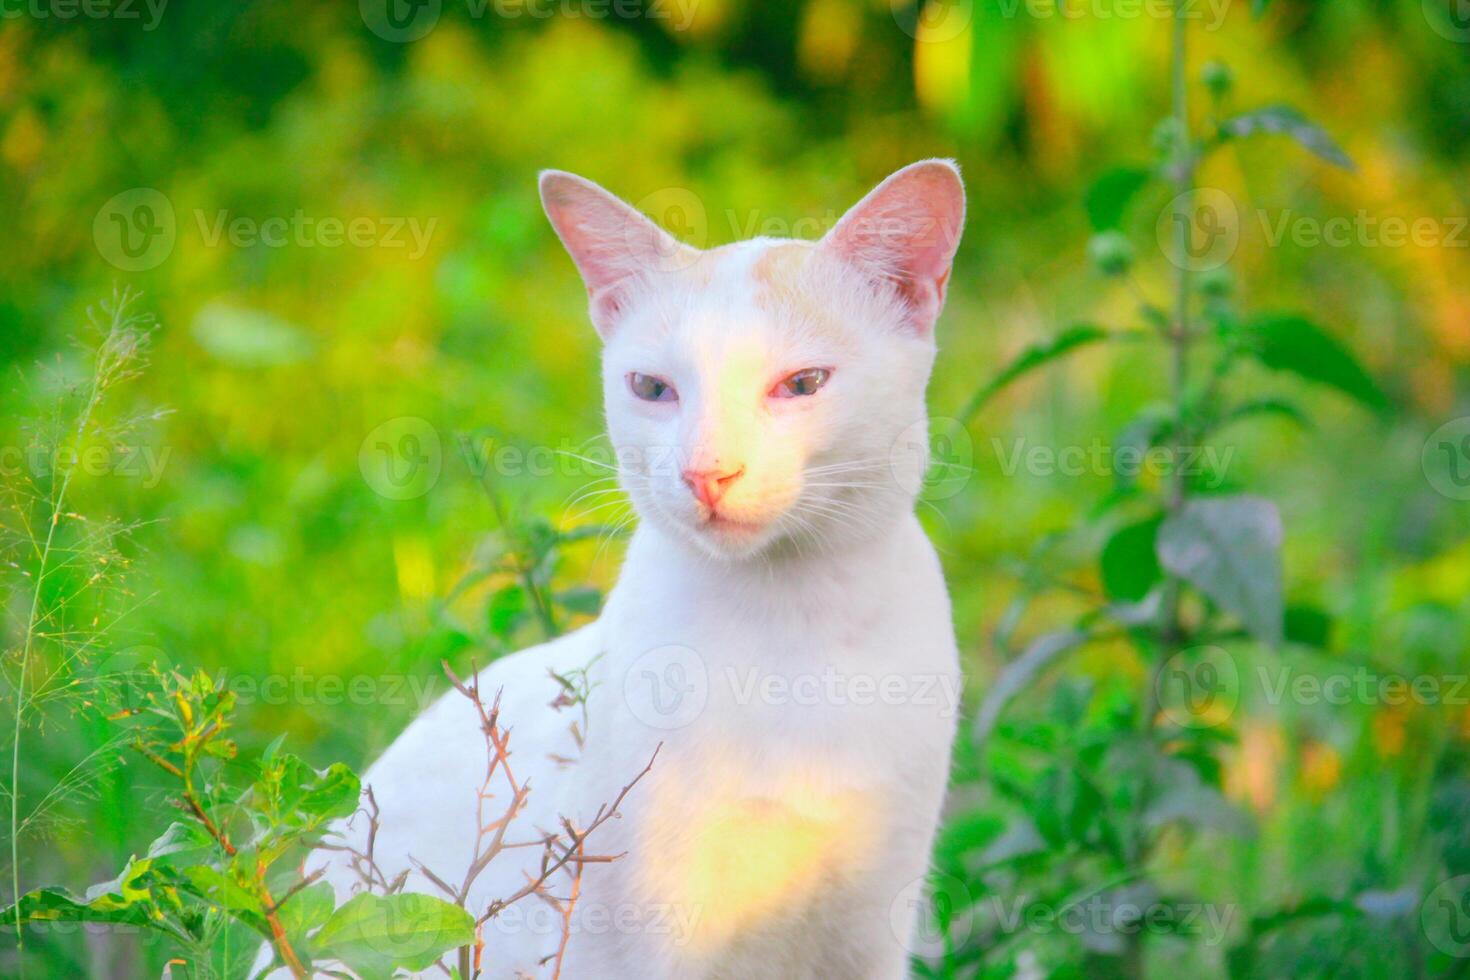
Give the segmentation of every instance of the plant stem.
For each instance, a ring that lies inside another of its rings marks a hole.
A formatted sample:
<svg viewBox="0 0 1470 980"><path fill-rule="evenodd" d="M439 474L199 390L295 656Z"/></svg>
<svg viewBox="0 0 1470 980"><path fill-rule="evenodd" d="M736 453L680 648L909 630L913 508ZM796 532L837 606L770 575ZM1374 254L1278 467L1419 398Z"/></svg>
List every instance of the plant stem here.
<svg viewBox="0 0 1470 980"><path fill-rule="evenodd" d="M1181 513L1186 501L1187 490L1185 474L1179 462L1186 452L1191 436L1188 430L1186 405L1188 378L1188 356L1191 339L1190 300L1191 276L1187 261L1191 244L1191 221L1176 221L1175 293L1169 337L1171 366L1170 379L1174 418L1172 439L1174 465L1170 474L1165 503L1166 510L1172 516ZM1175 0L1174 11L1171 77L1172 114L1175 124L1175 154L1170 169L1177 201L1194 190L1195 160L1187 101L1187 22L1184 16L1186 0ZM1170 573L1165 579L1162 614L1162 645L1145 699L1146 709L1145 726L1151 729L1158 711L1158 686L1159 672L1181 643L1180 605L1181 581Z"/></svg>
<svg viewBox="0 0 1470 980"><path fill-rule="evenodd" d="M534 555L529 541L524 540L525 536L512 527L508 510L498 492L488 483L484 484L499 525L509 540L517 544L515 559L515 573L532 604L539 624L546 640L554 639L560 632L553 609L534 579Z"/></svg>
<svg viewBox="0 0 1470 980"><path fill-rule="evenodd" d="M53 490L49 500L46 535L39 552L32 595L15 687L16 699L12 751L12 772L10 822L11 883L16 912L15 923L17 949L23 953L24 939L20 908L21 889L19 857L19 817L21 747L28 672L38 630L42 619L43 589L48 575L57 529L65 513L65 504L74 468L66 466L57 485L54 469L52 474ZM75 436L79 444L84 437L100 398L103 373L107 366L100 361L108 355L109 343L122 318L126 300L119 300L113 311L113 323L98 352L99 363L94 366L87 401L76 422ZM18 961L18 973L24 977L24 958L22 954Z"/></svg>
<svg viewBox="0 0 1470 980"><path fill-rule="evenodd" d="M1176 222L1176 289L1172 336L1172 392L1176 415L1174 438L1176 450L1188 444L1188 435L1185 422L1185 406L1188 350L1191 337L1190 308L1190 270L1186 261L1191 243L1191 227L1189 222ZM1186 0L1175 0L1173 24L1172 98L1177 140L1172 170L1177 196L1188 195L1194 188L1195 157L1187 103L1187 23L1184 16ZM1185 478L1176 453L1176 463L1171 474L1168 506L1171 513L1176 513L1183 505L1185 493Z"/></svg>
<svg viewBox="0 0 1470 980"><path fill-rule="evenodd" d="M278 952L296 980L306 980L310 975L291 945L278 914L280 905L274 901L266 884L267 866L258 860L256 874L259 893L272 940Z"/></svg>
<svg viewBox="0 0 1470 980"><path fill-rule="evenodd" d="M1170 517L1182 512L1187 496L1186 476L1180 463L1191 439L1187 424L1188 353L1191 340L1190 304L1191 278L1189 266L1192 223L1176 218L1189 203L1187 197L1194 188L1195 154L1188 110L1187 73L1188 62L1186 0L1174 0L1172 30L1171 75L1171 114L1174 121L1174 156L1169 169L1174 185L1176 205L1174 262L1176 267L1174 301L1169 332L1171 401L1174 409L1174 424L1171 439L1173 464L1166 493L1165 508ZM1160 709L1159 688L1163 668L1184 644L1180 612L1182 584L1177 576L1166 573L1162 602L1160 644L1144 695L1144 730L1152 733ZM1123 972L1141 980L1148 974L1141 933L1129 935L1123 958ZM1139 864L1147 861L1150 841L1140 839Z"/></svg>

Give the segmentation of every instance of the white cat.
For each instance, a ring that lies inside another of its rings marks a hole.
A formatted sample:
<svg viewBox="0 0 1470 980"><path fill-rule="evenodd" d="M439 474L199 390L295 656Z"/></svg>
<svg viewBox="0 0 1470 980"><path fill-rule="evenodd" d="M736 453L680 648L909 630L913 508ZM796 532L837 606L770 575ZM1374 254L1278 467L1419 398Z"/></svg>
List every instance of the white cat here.
<svg viewBox="0 0 1470 980"><path fill-rule="evenodd" d="M577 632L495 662L479 678L487 699L503 688L501 723L511 726L512 768L534 788L512 838L558 827L559 814L584 827L659 751L653 767L589 843L589 851L624 858L586 866L561 976L572 978L898 978L907 976L916 904L946 786L959 680L951 611L938 560L911 510L927 460L925 390L935 351L934 331L964 218L964 189L953 163L930 159L887 178L818 242L758 239L704 251L683 245L596 184L561 171L541 175L543 206L589 288L592 321L603 340L604 407L623 485L642 519L600 619ZM415 860L457 883L470 857L486 754L469 700L451 693L414 722L365 775L383 811L375 856L390 878ZM484 976L549 976L563 925L555 911L532 895L485 925ZM475 884L470 909L519 889L540 858L535 847L504 852ZM560 690L550 675L586 668L591 684L584 744L572 739L568 715L548 708ZM328 876L344 901L357 880L335 856ZM345 832L361 845L364 821ZM416 871L410 887L433 891Z"/></svg>

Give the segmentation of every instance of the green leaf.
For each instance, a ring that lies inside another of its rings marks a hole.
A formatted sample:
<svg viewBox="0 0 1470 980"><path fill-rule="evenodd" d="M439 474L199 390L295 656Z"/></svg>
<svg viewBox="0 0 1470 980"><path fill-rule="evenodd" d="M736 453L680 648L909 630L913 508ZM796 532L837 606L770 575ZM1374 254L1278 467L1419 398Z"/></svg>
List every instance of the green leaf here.
<svg viewBox="0 0 1470 980"><path fill-rule="evenodd" d="M1089 261L1100 274L1109 277L1118 277L1126 274L1132 266L1135 258L1135 251L1131 242L1121 231L1103 231L1094 236L1088 243L1087 250Z"/></svg>
<svg viewBox="0 0 1470 980"><path fill-rule="evenodd" d="M168 867L170 875L180 867L209 862L223 853L218 844L198 822L172 822L163 834L150 844L146 857L154 862L158 868Z"/></svg>
<svg viewBox="0 0 1470 980"><path fill-rule="evenodd" d="M13 922L18 918L22 923L51 921L68 922L88 921L93 922L146 923L150 917L151 892L140 879L146 875L148 861L132 862L119 878L93 887L82 897L60 888L44 888L24 894L18 902L4 909L4 921Z"/></svg>
<svg viewBox="0 0 1470 980"><path fill-rule="evenodd" d="M1262 940L1274 933L1305 921L1325 918L1358 919L1363 913L1352 902L1323 896L1315 896L1304 899L1295 905L1252 917L1248 925L1246 938L1227 953L1227 963L1230 976L1255 976L1260 972L1259 960L1269 957L1269 947L1263 947Z"/></svg>
<svg viewBox="0 0 1470 980"><path fill-rule="evenodd" d="M314 957L341 961L366 980L391 977L396 969L415 971L427 970L447 952L474 942L474 920L465 909L428 895L409 893L382 896L361 892L348 901L330 917L313 939Z"/></svg>
<svg viewBox="0 0 1470 980"><path fill-rule="evenodd" d="M1055 768L1042 776L1038 786L1038 791L1028 808L1037 829L1054 849L1060 849L1069 844L1087 842L1090 838L1090 830L1102 817L1107 805L1098 790L1075 767Z"/></svg>
<svg viewBox="0 0 1470 980"><path fill-rule="evenodd" d="M283 927L294 942L327 921L335 909L335 896L331 885L324 881L318 881L294 894L280 906L279 915Z"/></svg>
<svg viewBox="0 0 1470 980"><path fill-rule="evenodd" d="M618 525L598 524L584 524L571 529L560 534L559 540L562 545L587 541L599 541L605 536L612 536L616 531Z"/></svg>
<svg viewBox="0 0 1470 980"><path fill-rule="evenodd" d="M227 760L234 759L238 754L238 744L231 739L217 738L210 738L204 745L204 751L211 756Z"/></svg>
<svg viewBox="0 0 1470 980"><path fill-rule="evenodd" d="M1352 902L1324 896L1315 896L1303 900L1293 905L1251 917L1249 924L1250 935L1257 938L1303 920L1336 916L1355 918L1362 913Z"/></svg>
<svg viewBox="0 0 1470 980"><path fill-rule="evenodd" d="M1301 112L1289 106L1275 105L1251 111L1227 119L1220 124L1221 132L1229 137L1242 138L1260 134L1278 134L1288 136L1304 148L1326 161L1347 170L1355 170L1356 166L1325 130L1305 117Z"/></svg>
<svg viewBox="0 0 1470 980"><path fill-rule="evenodd" d="M1136 484L1140 467L1118 465L1116 461L1128 455L1142 461L1148 450L1162 442L1175 428L1174 410L1172 406L1160 403L1147 406L1119 432L1115 440L1114 465L1114 477L1115 487L1121 490L1132 489Z"/></svg>
<svg viewBox="0 0 1470 980"><path fill-rule="evenodd" d="M493 594L487 606L487 624L491 634L497 637L508 637L529 616L529 601L525 590L519 585L506 585Z"/></svg>
<svg viewBox="0 0 1470 980"><path fill-rule="evenodd" d="M1111 600L1135 603L1141 601L1163 576L1156 554L1156 538L1163 518L1159 516L1121 528L1112 535L1104 547L1100 558L1101 576L1105 592Z"/></svg>
<svg viewBox="0 0 1470 980"><path fill-rule="evenodd" d="M1375 410L1387 408L1387 400L1378 385L1346 347L1306 318L1294 315L1264 315L1251 320L1242 328L1242 338L1249 352L1266 367L1295 374L1307 380L1330 386Z"/></svg>
<svg viewBox="0 0 1470 980"><path fill-rule="evenodd" d="M1285 611L1284 637L1287 642L1319 649L1326 649L1329 645L1332 622L1330 615L1315 607L1292 604Z"/></svg>
<svg viewBox="0 0 1470 980"><path fill-rule="evenodd" d="M1253 828L1250 818L1215 788L1205 785L1196 776L1191 780L1183 780L1162 787L1158 795L1149 801L1144 817L1144 824L1155 829L1175 822L1236 837L1248 837Z"/></svg>
<svg viewBox="0 0 1470 980"><path fill-rule="evenodd" d="M1052 693L1050 713L1064 728L1074 728L1081 724L1092 701L1094 691L1092 683L1089 679L1077 678L1063 678L1055 686Z"/></svg>
<svg viewBox="0 0 1470 980"><path fill-rule="evenodd" d="M184 870L182 884L193 894L216 906L265 935L269 934L260 899L237 875L206 865L195 865Z"/></svg>
<svg viewBox="0 0 1470 980"><path fill-rule="evenodd" d="M534 564L553 552L562 539L552 524L543 517L535 516L525 520L520 529Z"/></svg>
<svg viewBox="0 0 1470 980"><path fill-rule="evenodd" d="M1225 609L1237 615L1248 631L1266 643L1279 643L1283 630L1282 567L1281 559L1282 527L1277 507L1268 500L1246 496L1196 498L1186 503L1181 512L1166 519L1158 531L1157 554L1163 568L1190 583Z"/></svg>
<svg viewBox="0 0 1470 980"><path fill-rule="evenodd" d="M1222 415L1210 429L1217 431L1237 422L1263 416L1272 416L1293 422L1304 430L1311 430L1313 425L1309 417L1296 404L1282 399L1262 398L1244 402Z"/></svg>
<svg viewBox="0 0 1470 980"><path fill-rule="evenodd" d="M1033 822L1025 816L1018 816L1011 823L1003 834L993 843L986 848L980 859L982 864L987 867L1002 864L1046 851L1046 842Z"/></svg>
<svg viewBox="0 0 1470 980"><path fill-rule="evenodd" d="M1418 889L1411 885L1392 891L1377 889L1370 889L1359 893L1353 901L1354 905L1368 917L1382 921L1389 921L1409 917L1420 908L1421 898Z"/></svg>
<svg viewBox="0 0 1470 980"><path fill-rule="evenodd" d="M23 895L18 902L0 911L3 922L74 922L119 923L151 927L173 934L166 917L166 912L178 912L179 905L172 873L156 866L152 860L133 858L117 878L93 886L80 896L62 888L43 888Z"/></svg>
<svg viewBox="0 0 1470 980"><path fill-rule="evenodd" d="M1096 180L1086 193L1085 205L1091 225L1095 231L1105 231L1119 228L1134 197L1152 178L1152 172L1145 168L1121 167L1108 170Z"/></svg>
<svg viewBox="0 0 1470 980"><path fill-rule="evenodd" d="M1008 701L1029 685L1032 679L1059 657L1087 642L1091 635L1082 630L1061 630L1043 634L1035 638L1020 655L1006 665L991 686L977 712L972 731L974 740L982 744L988 739Z"/></svg>
<svg viewBox="0 0 1470 980"><path fill-rule="evenodd" d="M973 396L959 415L959 420L962 424L970 421L991 398L1017 379L1045 364L1081 347L1109 338L1109 332L1093 325L1082 324L1070 327L1053 338L1030 347L1003 369Z"/></svg>
<svg viewBox="0 0 1470 980"><path fill-rule="evenodd" d="M950 821L942 828L935 845L935 858L943 866L955 869L962 869L962 859L966 854L990 846L1006 829L1005 819L996 814L977 810L969 812Z"/></svg>
<svg viewBox="0 0 1470 980"><path fill-rule="evenodd" d="M337 762L325 770L314 770L293 754L279 754L263 763L250 800L255 809L276 824L299 831L315 830L331 820L347 816L355 811L362 790L358 776L346 765Z"/></svg>
<svg viewBox="0 0 1470 980"><path fill-rule="evenodd" d="M1251 11L1253 17L1258 18L1264 14L1270 5L1271 0L1251 0Z"/></svg>
<svg viewBox="0 0 1470 980"><path fill-rule="evenodd" d="M600 611L602 595L598 589L590 587L577 587L558 593L556 599L561 606L571 612L586 615L594 616Z"/></svg>

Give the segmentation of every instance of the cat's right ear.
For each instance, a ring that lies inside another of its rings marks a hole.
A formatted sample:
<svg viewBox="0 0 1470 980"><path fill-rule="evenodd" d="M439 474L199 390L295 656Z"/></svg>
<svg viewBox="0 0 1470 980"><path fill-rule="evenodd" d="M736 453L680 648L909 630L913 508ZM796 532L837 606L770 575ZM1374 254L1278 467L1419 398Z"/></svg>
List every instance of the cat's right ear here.
<svg viewBox="0 0 1470 980"><path fill-rule="evenodd" d="M551 223L579 271L588 291L592 323L604 340L609 335L626 306L629 288L644 274L686 263L695 249L676 240L647 217L595 183L572 173L550 170L540 173L539 186L543 207Z"/></svg>

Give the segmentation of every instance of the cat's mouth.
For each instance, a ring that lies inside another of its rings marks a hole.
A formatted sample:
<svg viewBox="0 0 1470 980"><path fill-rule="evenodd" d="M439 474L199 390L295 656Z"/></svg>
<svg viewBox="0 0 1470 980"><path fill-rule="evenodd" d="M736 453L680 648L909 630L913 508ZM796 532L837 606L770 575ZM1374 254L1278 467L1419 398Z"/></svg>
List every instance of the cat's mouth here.
<svg viewBox="0 0 1470 980"><path fill-rule="evenodd" d="M675 502L667 502L654 498L653 508L664 521L677 527L681 533L715 554L729 556L748 556L761 549L779 521L779 513L770 513L763 508L754 512L726 507L711 508L701 504L681 507Z"/></svg>
<svg viewBox="0 0 1470 980"><path fill-rule="evenodd" d="M755 522L739 519L731 516L727 513L711 510L703 518L700 523L701 528L729 534L753 536L765 530L768 525L764 522Z"/></svg>

